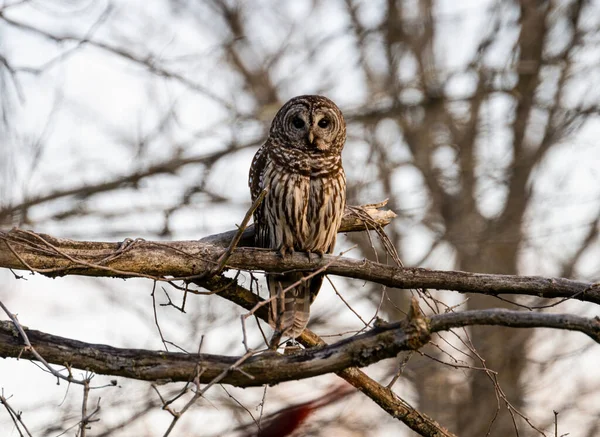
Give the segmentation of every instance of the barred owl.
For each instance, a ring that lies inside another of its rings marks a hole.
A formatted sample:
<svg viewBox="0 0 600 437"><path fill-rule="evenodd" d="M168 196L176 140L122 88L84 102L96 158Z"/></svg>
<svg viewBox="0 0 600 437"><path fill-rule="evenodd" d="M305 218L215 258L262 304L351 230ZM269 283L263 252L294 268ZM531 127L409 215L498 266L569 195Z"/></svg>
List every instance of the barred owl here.
<svg viewBox="0 0 600 437"><path fill-rule="evenodd" d="M273 120L267 140L255 155L250 169L249 182L252 199L256 199L264 188L268 188L268 193L254 214L256 246L277 250L283 256L299 251L321 255L332 252L345 206L346 192L346 181L341 159L341 154L346 138L346 125L341 111L330 99L315 95L305 95L293 98L280 109ZM308 323L310 306L320 289L323 279L323 273L306 279L310 272L291 272L283 274L268 274L267 281L270 296L274 298L270 306L269 322L273 327L280 326L284 335L294 338L300 335ZM296 285L281 295L292 283Z"/></svg>

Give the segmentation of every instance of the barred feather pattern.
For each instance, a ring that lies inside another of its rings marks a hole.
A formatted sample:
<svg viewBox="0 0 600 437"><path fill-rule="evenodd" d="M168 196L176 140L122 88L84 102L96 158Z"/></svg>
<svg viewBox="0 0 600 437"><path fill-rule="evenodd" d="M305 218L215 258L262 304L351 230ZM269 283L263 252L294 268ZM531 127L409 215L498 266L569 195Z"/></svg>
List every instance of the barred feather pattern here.
<svg viewBox="0 0 600 437"><path fill-rule="evenodd" d="M300 96L291 100L282 107L274 119L268 139L255 155L250 171L249 183L253 200L257 197L264 188L268 188L268 193L254 215L256 246L278 250L282 256L297 251L319 254L332 253L345 206L346 196L346 182L341 159L346 134L345 123L341 112L333 102L321 96ZM310 307L321 286L323 279L322 273L308 278L310 272L293 272L280 275L272 274L267 275L268 289L273 300L270 309L270 325L282 330L284 335L295 338L303 331L309 321ZM303 120L304 126L300 127L299 118Z"/></svg>

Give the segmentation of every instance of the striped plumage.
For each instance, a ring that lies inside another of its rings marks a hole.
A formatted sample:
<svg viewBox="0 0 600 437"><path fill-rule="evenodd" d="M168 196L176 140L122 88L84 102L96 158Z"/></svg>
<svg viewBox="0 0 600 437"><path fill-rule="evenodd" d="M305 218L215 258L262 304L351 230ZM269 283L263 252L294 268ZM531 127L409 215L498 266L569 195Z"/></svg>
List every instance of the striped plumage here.
<svg viewBox="0 0 600 437"><path fill-rule="evenodd" d="M270 190L254 215L256 239L256 246L277 250L284 256L295 251L321 254L332 253L345 206L346 186L341 156L346 137L346 127L342 113L332 101L322 96L299 96L288 101L278 112L272 123L269 136L255 156L250 169L249 184L253 201L266 186ZM301 282L288 290L281 301L278 297L272 301L270 312L270 325L283 329L283 335L295 338L304 330L309 318L309 307L320 289L323 279L322 274L306 279L310 272L294 272L281 275L269 274L267 280L269 291L272 297L294 284Z"/></svg>

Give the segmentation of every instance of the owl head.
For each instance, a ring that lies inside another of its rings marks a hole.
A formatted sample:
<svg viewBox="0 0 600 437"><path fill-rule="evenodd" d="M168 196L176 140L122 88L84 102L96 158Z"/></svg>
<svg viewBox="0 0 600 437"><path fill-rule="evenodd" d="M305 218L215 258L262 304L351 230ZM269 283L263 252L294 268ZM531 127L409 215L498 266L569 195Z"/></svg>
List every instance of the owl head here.
<svg viewBox="0 0 600 437"><path fill-rule="evenodd" d="M341 153L346 137L346 124L340 109L328 98L317 95L302 95L291 99L278 111L271 125L270 137L278 139L281 146L292 149L296 149L307 153L328 155Z"/></svg>

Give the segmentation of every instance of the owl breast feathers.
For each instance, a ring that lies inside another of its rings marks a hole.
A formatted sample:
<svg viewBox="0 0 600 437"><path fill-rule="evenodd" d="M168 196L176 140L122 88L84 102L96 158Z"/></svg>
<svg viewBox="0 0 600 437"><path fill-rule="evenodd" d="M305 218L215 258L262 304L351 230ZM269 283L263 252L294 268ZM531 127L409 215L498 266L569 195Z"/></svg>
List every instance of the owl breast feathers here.
<svg viewBox="0 0 600 437"><path fill-rule="evenodd" d="M279 251L282 256L298 251L318 254L332 253L345 206L346 190L345 174L342 167L341 154L346 138L346 126L341 110L330 100L322 96L308 95L293 98L278 111L271 125L269 137L255 155L250 169L249 184L253 201L265 187L269 192L254 214L255 228L255 242L257 246ZM279 275L273 274L266 275L270 295L273 299L270 308L270 324L287 336L294 338L300 335L308 322L310 305L318 293L323 280L322 274L308 278L309 272L294 272Z"/></svg>

